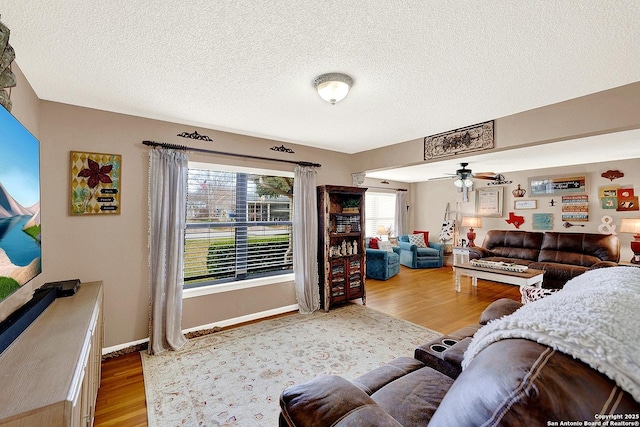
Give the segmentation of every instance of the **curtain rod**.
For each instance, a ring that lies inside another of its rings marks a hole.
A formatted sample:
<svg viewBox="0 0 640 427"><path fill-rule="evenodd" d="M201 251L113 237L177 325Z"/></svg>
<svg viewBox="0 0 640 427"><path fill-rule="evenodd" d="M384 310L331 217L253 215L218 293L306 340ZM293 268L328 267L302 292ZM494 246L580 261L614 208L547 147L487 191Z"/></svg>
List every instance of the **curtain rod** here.
<svg viewBox="0 0 640 427"><path fill-rule="evenodd" d="M180 150L186 150L205 153L228 156L240 157L240 158L260 160L281 162L300 165L301 166L306 166L321 167L321 164L303 161L296 161L248 155L238 154L198 148L188 147L188 146L165 143L161 143L152 141L143 141L142 144L153 147L158 147Z"/></svg>
<svg viewBox="0 0 640 427"><path fill-rule="evenodd" d="M408 191L407 189L403 188L392 188L388 187L372 186L367 185L366 188L384 189L392 191Z"/></svg>

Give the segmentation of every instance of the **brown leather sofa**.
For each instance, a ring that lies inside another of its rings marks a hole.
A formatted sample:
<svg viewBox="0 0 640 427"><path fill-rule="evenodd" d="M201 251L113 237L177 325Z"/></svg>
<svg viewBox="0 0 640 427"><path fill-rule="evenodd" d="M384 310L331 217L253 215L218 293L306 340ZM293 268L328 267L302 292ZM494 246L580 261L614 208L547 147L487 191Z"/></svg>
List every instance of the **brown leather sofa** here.
<svg viewBox="0 0 640 427"><path fill-rule="evenodd" d="M536 426L557 425L561 422L595 422L617 414L633 417L640 413L640 404L628 393L620 388L606 376L578 360L544 345L525 339L504 339L491 344L478 354L462 372L455 355L463 355L471 336L481 325L472 325L446 337L442 337L418 348L413 358L401 357L352 381L336 376L320 376L308 382L286 388L280 398L281 412L279 420L280 426L438 426L446 427L505 426ZM489 306L479 319L484 323L510 313L519 307L518 303L508 300L499 300ZM446 351L452 352L447 361ZM447 349L443 353L438 345Z"/></svg>
<svg viewBox="0 0 640 427"><path fill-rule="evenodd" d="M531 268L545 271L542 288L561 289L567 281L591 269L616 266L620 259L620 243L617 236L585 233L551 232L531 232L516 230L489 230L481 246L470 248L470 259L485 259L491 261L499 261L526 265Z"/></svg>

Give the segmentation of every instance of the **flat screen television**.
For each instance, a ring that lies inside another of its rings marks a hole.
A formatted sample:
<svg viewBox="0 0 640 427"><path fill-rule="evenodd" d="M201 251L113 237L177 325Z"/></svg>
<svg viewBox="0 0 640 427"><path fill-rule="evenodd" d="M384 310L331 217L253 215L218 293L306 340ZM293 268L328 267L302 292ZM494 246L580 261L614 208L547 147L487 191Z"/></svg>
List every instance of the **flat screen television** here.
<svg viewBox="0 0 640 427"><path fill-rule="evenodd" d="M0 302L6 299L16 291L42 272L41 261L40 185L39 160L39 141L11 114L4 108L0 107Z"/></svg>

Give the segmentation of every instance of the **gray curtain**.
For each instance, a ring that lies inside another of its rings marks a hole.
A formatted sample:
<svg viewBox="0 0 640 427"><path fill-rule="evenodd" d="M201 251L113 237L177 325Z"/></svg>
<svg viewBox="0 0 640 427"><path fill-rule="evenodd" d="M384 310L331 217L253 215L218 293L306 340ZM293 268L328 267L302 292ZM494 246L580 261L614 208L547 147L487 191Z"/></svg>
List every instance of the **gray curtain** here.
<svg viewBox="0 0 640 427"><path fill-rule="evenodd" d="M407 192L398 190L396 193L395 221L396 236L408 234L407 229L408 226L407 221Z"/></svg>
<svg viewBox="0 0 640 427"><path fill-rule="evenodd" d="M183 346L187 341L181 330L183 273L184 236L186 220L186 204L188 157L185 152L167 149L155 149L150 151L149 196L150 223L149 238L150 260L150 309L149 354L159 354L169 349L176 350Z"/></svg>
<svg viewBox="0 0 640 427"><path fill-rule="evenodd" d="M317 228L318 220L316 182L316 169L312 167L295 166L294 175L294 192L293 225L294 268L295 286L300 313L306 314L314 312L320 308L320 300L318 278L317 246L318 242Z"/></svg>

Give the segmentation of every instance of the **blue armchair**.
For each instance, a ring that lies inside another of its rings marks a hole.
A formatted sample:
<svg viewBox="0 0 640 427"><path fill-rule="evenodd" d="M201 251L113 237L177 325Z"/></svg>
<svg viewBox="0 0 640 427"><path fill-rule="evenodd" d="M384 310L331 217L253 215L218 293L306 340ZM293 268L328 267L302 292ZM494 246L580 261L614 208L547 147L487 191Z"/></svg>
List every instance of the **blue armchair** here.
<svg viewBox="0 0 640 427"><path fill-rule="evenodd" d="M386 280L398 274L400 269L400 256L395 252L390 252L380 249L373 249L369 247L370 238L366 238L366 277L381 280ZM399 249L394 247L394 251Z"/></svg>
<svg viewBox="0 0 640 427"><path fill-rule="evenodd" d="M398 246L401 264L410 268L437 268L443 266L444 247L441 243L428 242L428 248L420 248L415 245L410 243L407 235L400 235L398 238Z"/></svg>

